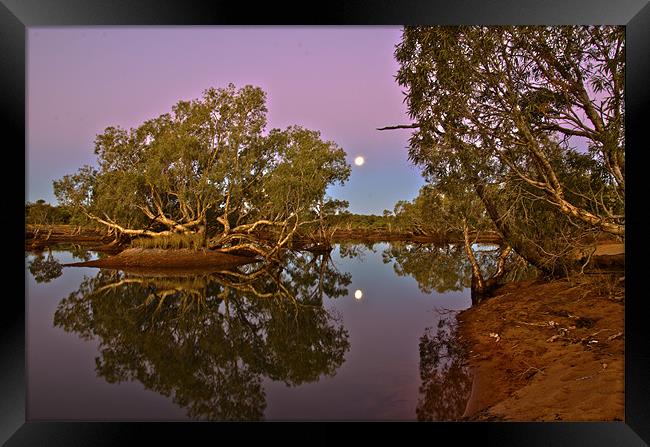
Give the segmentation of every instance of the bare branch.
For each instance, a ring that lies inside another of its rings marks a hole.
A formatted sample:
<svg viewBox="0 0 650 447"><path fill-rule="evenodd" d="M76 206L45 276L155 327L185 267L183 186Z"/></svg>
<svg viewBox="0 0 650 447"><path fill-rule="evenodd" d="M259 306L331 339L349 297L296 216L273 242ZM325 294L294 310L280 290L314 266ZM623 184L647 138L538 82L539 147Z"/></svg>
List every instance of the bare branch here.
<svg viewBox="0 0 650 447"><path fill-rule="evenodd" d="M380 128L375 129L380 131L385 130L405 129L409 129L418 128L421 126L417 123L412 124L399 125L380 127L382 128Z"/></svg>

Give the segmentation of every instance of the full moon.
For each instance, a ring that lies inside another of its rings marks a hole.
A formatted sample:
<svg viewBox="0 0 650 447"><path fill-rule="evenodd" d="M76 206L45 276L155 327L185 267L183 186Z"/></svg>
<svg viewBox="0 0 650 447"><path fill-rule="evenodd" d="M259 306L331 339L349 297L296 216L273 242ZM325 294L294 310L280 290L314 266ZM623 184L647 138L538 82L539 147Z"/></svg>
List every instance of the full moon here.
<svg viewBox="0 0 650 447"><path fill-rule="evenodd" d="M359 166L363 165L365 161L364 157L360 156L357 156L354 161L355 165Z"/></svg>
<svg viewBox="0 0 650 447"><path fill-rule="evenodd" d="M362 298L363 294L364 293L360 290L356 290L354 294L355 299L360 300Z"/></svg>

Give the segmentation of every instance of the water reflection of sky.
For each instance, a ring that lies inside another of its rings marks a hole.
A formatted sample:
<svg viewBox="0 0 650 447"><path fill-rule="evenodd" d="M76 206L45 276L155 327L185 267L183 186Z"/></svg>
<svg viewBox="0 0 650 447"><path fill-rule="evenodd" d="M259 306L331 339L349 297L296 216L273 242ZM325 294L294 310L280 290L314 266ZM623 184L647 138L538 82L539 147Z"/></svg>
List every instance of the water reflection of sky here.
<svg viewBox="0 0 650 447"><path fill-rule="evenodd" d="M137 382L122 383L117 386L97 377L95 370L98 342L81 340L76 334L71 334L53 326L53 316L61 299L76 290L85 276L95 276L96 268L64 268L63 275L47 283L37 284L31 275L27 273L26 295L27 300L26 309L27 328L26 332L27 380L27 420L68 420L185 419L185 412L165 397L145 389L143 385ZM52 253L61 263L78 262L69 252L59 251ZM29 255L25 262L31 261L35 256Z"/></svg>
<svg viewBox="0 0 650 447"><path fill-rule="evenodd" d="M410 276L396 276L392 264L382 262L382 252L388 244L376 244L373 251L366 249L361 257L341 258L337 247L331 255L337 270L351 274L347 296L325 300L323 306L342 319L341 323L348 332L350 348L345 354L345 359L333 377L321 377L318 381L293 387L264 378L263 385L266 395L265 418L270 420L299 419L324 420L415 419L415 409L418 403L420 384L418 342L428 327L436 326L439 317L435 308L461 310L471 305L469 290L426 294L421 292L416 281ZM61 299L77 289L85 276L94 276L98 269L86 268L65 268L62 276L47 283L37 284L31 274L27 273L28 363L28 419L185 419L187 413L168 398L146 389L140 382L109 384L95 372L98 342L81 340L77 335L53 326L53 316ZM72 258L68 252L54 252L60 262L70 262ZM362 299L355 299L355 291L362 291Z"/></svg>
<svg viewBox="0 0 650 447"><path fill-rule="evenodd" d="M384 264L381 259L381 253L386 244L375 244L375 254L367 249L362 259L342 259L334 252L335 263L341 269L351 273L350 295L344 299L333 300L327 305L335 307L341 314L345 325L349 332L351 348L335 377L321 379L318 383L305 385L297 389L288 389L281 384L267 383L268 406L266 415L270 419L414 419L420 383L418 341L427 327L437 325L438 318L435 307L460 310L471 306L469 291L423 294L413 278L396 276L391 264ZM353 300L353 290L363 290L363 300Z"/></svg>

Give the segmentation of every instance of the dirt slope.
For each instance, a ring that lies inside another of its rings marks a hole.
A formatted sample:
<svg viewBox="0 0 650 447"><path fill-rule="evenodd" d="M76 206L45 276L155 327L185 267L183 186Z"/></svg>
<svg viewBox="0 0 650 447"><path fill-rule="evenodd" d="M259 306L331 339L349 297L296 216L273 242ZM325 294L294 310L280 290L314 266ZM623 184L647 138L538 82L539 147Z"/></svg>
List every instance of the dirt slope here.
<svg viewBox="0 0 650 447"><path fill-rule="evenodd" d="M500 290L500 295L461 313L459 317L461 339L470 351L469 362L474 371L474 385L465 415L469 419L490 420L622 420L624 416L624 285L621 274L603 276L585 275L574 283L568 281L538 282L531 281L509 284Z"/></svg>

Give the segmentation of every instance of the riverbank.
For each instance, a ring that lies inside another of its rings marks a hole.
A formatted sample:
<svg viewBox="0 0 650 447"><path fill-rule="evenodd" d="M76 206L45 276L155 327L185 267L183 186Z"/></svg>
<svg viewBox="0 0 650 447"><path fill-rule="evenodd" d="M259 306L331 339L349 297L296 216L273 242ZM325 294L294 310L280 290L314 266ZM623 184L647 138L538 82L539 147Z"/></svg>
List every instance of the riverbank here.
<svg viewBox="0 0 650 447"><path fill-rule="evenodd" d="M459 314L459 336L468 351L468 360L474 376L472 391L464 417L470 420L549 421L557 420L582 421L603 421L624 420L624 272L619 273L582 275L572 280L530 281L509 284L500 289L495 297Z"/></svg>
<svg viewBox="0 0 650 447"><path fill-rule="evenodd" d="M202 249L198 250L182 249L151 249L129 248L116 255L89 261L66 264L62 266L93 267L116 269L138 267L146 267L154 269L175 268L192 269L209 267L215 269L226 269L241 265L250 264L258 261L255 257L241 256Z"/></svg>
<svg viewBox="0 0 650 447"><path fill-rule="evenodd" d="M129 244L125 243L120 246L115 243L114 236L105 231L91 228L68 225L27 225L25 231L26 249L41 249L58 244L78 244L87 246L89 250L115 252L128 248ZM396 241L423 243L462 243L462 235L437 233L425 234L415 231L406 231L387 229L359 228L339 228L325 231L331 243L348 242L368 243ZM309 247L322 240L318 233L312 234L295 234L293 242L296 248ZM470 237L478 243L495 244L501 243L501 237L495 232L484 232L477 234L471 233ZM273 241L277 239L277 235L260 232L255 235L260 239Z"/></svg>
<svg viewBox="0 0 650 447"><path fill-rule="evenodd" d="M42 249L51 245L70 243L84 245L89 245L102 246L110 243L113 239L107 232L92 228L70 225L32 225L28 224L25 228L25 243L27 249Z"/></svg>

